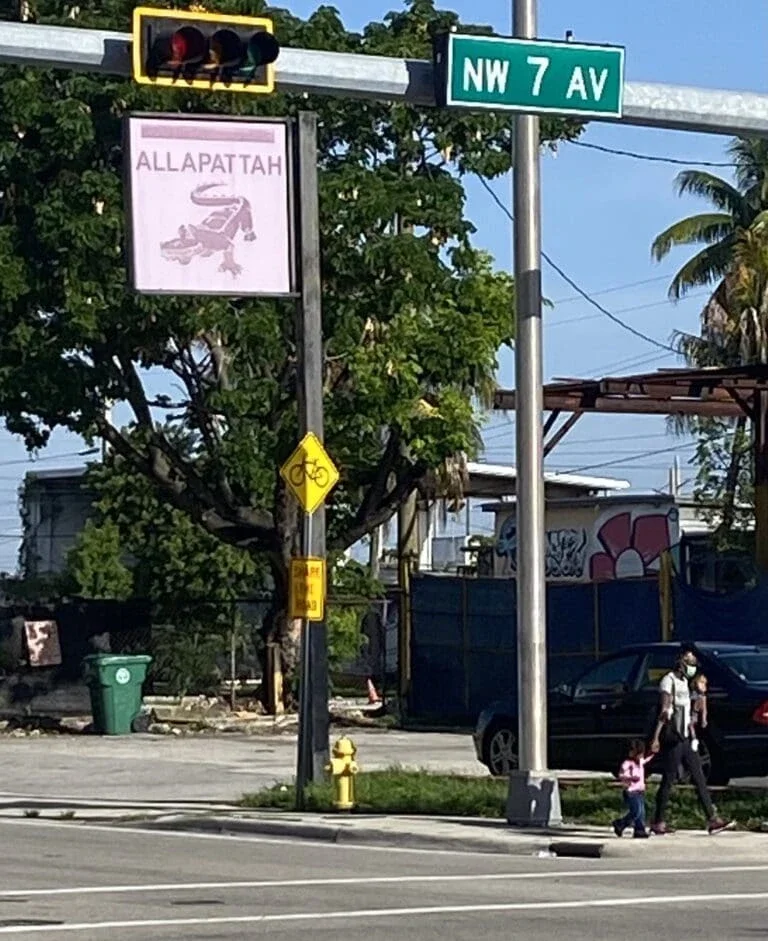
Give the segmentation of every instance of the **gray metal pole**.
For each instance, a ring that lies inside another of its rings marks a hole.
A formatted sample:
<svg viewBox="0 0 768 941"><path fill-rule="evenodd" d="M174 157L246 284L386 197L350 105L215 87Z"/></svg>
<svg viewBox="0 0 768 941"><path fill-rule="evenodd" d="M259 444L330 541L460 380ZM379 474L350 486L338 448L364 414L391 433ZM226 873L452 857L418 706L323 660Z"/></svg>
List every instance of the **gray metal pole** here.
<svg viewBox="0 0 768 941"><path fill-rule="evenodd" d="M543 404L540 169L539 158L539 117L525 113L514 119L513 201L514 205L514 258L516 293L516 326L515 359L517 396L516 427L517 504L517 621L519 773L511 776L507 812L508 822L518 825L548 825L560 823L560 805L556 778L547 776L546 589L545 572L545 517L542 422ZM514 36L522 38L537 38L536 0L513 0Z"/></svg>
<svg viewBox="0 0 768 941"><path fill-rule="evenodd" d="M518 395L516 418L517 507L517 539L518 543L517 588L518 664L520 736L519 749L520 769L526 771L543 771L547 765L546 742L546 675L543 454L542 421L543 404L541 257L539 134L539 117L523 113L514 120L514 260L516 287L516 384ZM514 35L523 38L536 38L536 0L514 0Z"/></svg>
<svg viewBox="0 0 768 941"><path fill-rule="evenodd" d="M296 330L299 425L300 438L312 431L322 442L324 429L323 391L322 296L317 165L317 116L310 112L300 112L298 120L297 157L301 298L297 306ZM320 622L304 622L302 630L299 740L297 759L297 805L302 809L305 785L322 779L329 755L328 671L326 625ZM322 503L312 516L305 515L302 548L304 556L326 557L325 511Z"/></svg>
<svg viewBox="0 0 768 941"><path fill-rule="evenodd" d="M280 91L313 93L351 98L365 98L430 107L435 105L433 64L429 61L304 49L283 48L276 66L276 80ZM622 119L610 118L610 123L683 130L730 136L768 136L768 94L651 83L626 82ZM21 23L1 22L0 27L0 63L99 72L118 75L130 75L131 35L111 31Z"/></svg>

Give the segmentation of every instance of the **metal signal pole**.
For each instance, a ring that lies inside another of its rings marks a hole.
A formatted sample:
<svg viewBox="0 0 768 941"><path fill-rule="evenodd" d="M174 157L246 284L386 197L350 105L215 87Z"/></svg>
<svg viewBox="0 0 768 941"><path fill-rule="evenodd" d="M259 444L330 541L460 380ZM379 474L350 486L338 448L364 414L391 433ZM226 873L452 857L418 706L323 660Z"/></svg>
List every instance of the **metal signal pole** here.
<svg viewBox="0 0 768 941"><path fill-rule="evenodd" d="M517 581L518 741L519 769L510 776L507 810L508 823L522 826L548 826L562 823L557 778L547 773L546 586L545 565L545 511L542 422L543 404L541 228L539 141L540 123L538 116L523 113L514 119L513 161L514 257L516 300L515 378L517 389L516 438L517 498L516 502L518 550ZM532 40L537 34L537 0L513 0L513 36Z"/></svg>

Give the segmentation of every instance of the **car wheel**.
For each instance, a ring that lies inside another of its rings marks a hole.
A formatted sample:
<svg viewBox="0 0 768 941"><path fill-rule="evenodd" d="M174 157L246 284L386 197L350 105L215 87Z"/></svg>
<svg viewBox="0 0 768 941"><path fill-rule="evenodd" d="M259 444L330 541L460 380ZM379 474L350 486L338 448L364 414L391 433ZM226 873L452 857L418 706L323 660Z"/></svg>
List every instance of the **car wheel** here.
<svg viewBox="0 0 768 941"><path fill-rule="evenodd" d="M494 722L489 728L486 733L483 750L484 756L484 762L493 776L502 777L508 776L512 771L517 769L519 765L517 731L508 722Z"/></svg>

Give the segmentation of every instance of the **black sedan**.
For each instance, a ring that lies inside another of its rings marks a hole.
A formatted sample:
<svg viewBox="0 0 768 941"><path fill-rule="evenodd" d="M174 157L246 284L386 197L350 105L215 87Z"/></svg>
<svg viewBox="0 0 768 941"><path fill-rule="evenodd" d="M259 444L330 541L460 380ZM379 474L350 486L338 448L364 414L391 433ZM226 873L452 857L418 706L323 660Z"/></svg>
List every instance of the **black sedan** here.
<svg viewBox="0 0 768 941"><path fill-rule="evenodd" d="M600 660L571 683L550 691L548 715L549 766L560 769L617 772L629 738L649 738L658 706L658 685L663 675L672 669L680 651L680 643L660 643L628 647ZM699 660L701 670L709 681L708 704L709 724L700 736L700 753L709 784L726 784L731 778L768 775L768 646L751 646L721 643L690 643ZM477 757L495 775L505 775L517 766L517 705L512 699L494 702L480 714L474 736Z"/></svg>

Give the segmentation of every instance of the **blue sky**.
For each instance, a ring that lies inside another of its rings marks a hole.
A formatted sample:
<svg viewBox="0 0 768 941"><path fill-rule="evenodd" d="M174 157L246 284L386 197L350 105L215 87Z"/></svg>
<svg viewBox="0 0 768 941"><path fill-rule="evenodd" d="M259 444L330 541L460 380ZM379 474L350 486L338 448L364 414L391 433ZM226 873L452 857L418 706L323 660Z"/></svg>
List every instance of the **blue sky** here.
<svg viewBox="0 0 768 941"><path fill-rule="evenodd" d="M667 282L688 253L678 253L660 265L651 261L649 247L655 235L674 220L700 207L695 201L678 199L672 184L680 167L601 153L565 144L556 156L543 156L543 242L546 253L590 294L637 329L666 344L673 329L696 331L701 295L675 305L666 301ZM540 38L562 38L570 28L576 40L626 46L626 80L659 82L768 93L768 71L765 67L768 8L764 0L739 0L738 15L724 16L724 5L683 0L646 0L641 4L600 0L540 0ZM609 322L545 265L543 288L556 307L545 315L545 378L617 374L674 365L676 359ZM625 478L642 492L665 487L669 465L676 454L683 466L683 480L691 476L686 464L693 450L666 435L663 418L597 416L584 418L551 456L549 467ZM607 147L687 161L727 162L727 138L606 125L592 124L581 140ZM19 526L16 499L17 486L30 465L21 442L0 432L0 570L15 569ZM469 214L478 229L477 243L492 251L500 268L511 268L511 243L507 218L478 183L469 180ZM497 0L444 0L443 6L455 9L465 22L490 23L501 34L510 34L510 3ZM336 5L350 28L358 28L400 6L398 0L337 0ZM486 436L488 461L514 462L514 427L511 418L493 417ZM56 434L38 467L81 465L83 443L69 435ZM514 387L513 357L502 356L499 384ZM317 0L287 0L286 5L303 17L317 7ZM493 187L505 204L510 205L510 181L500 180ZM713 171L729 175L727 167Z"/></svg>

